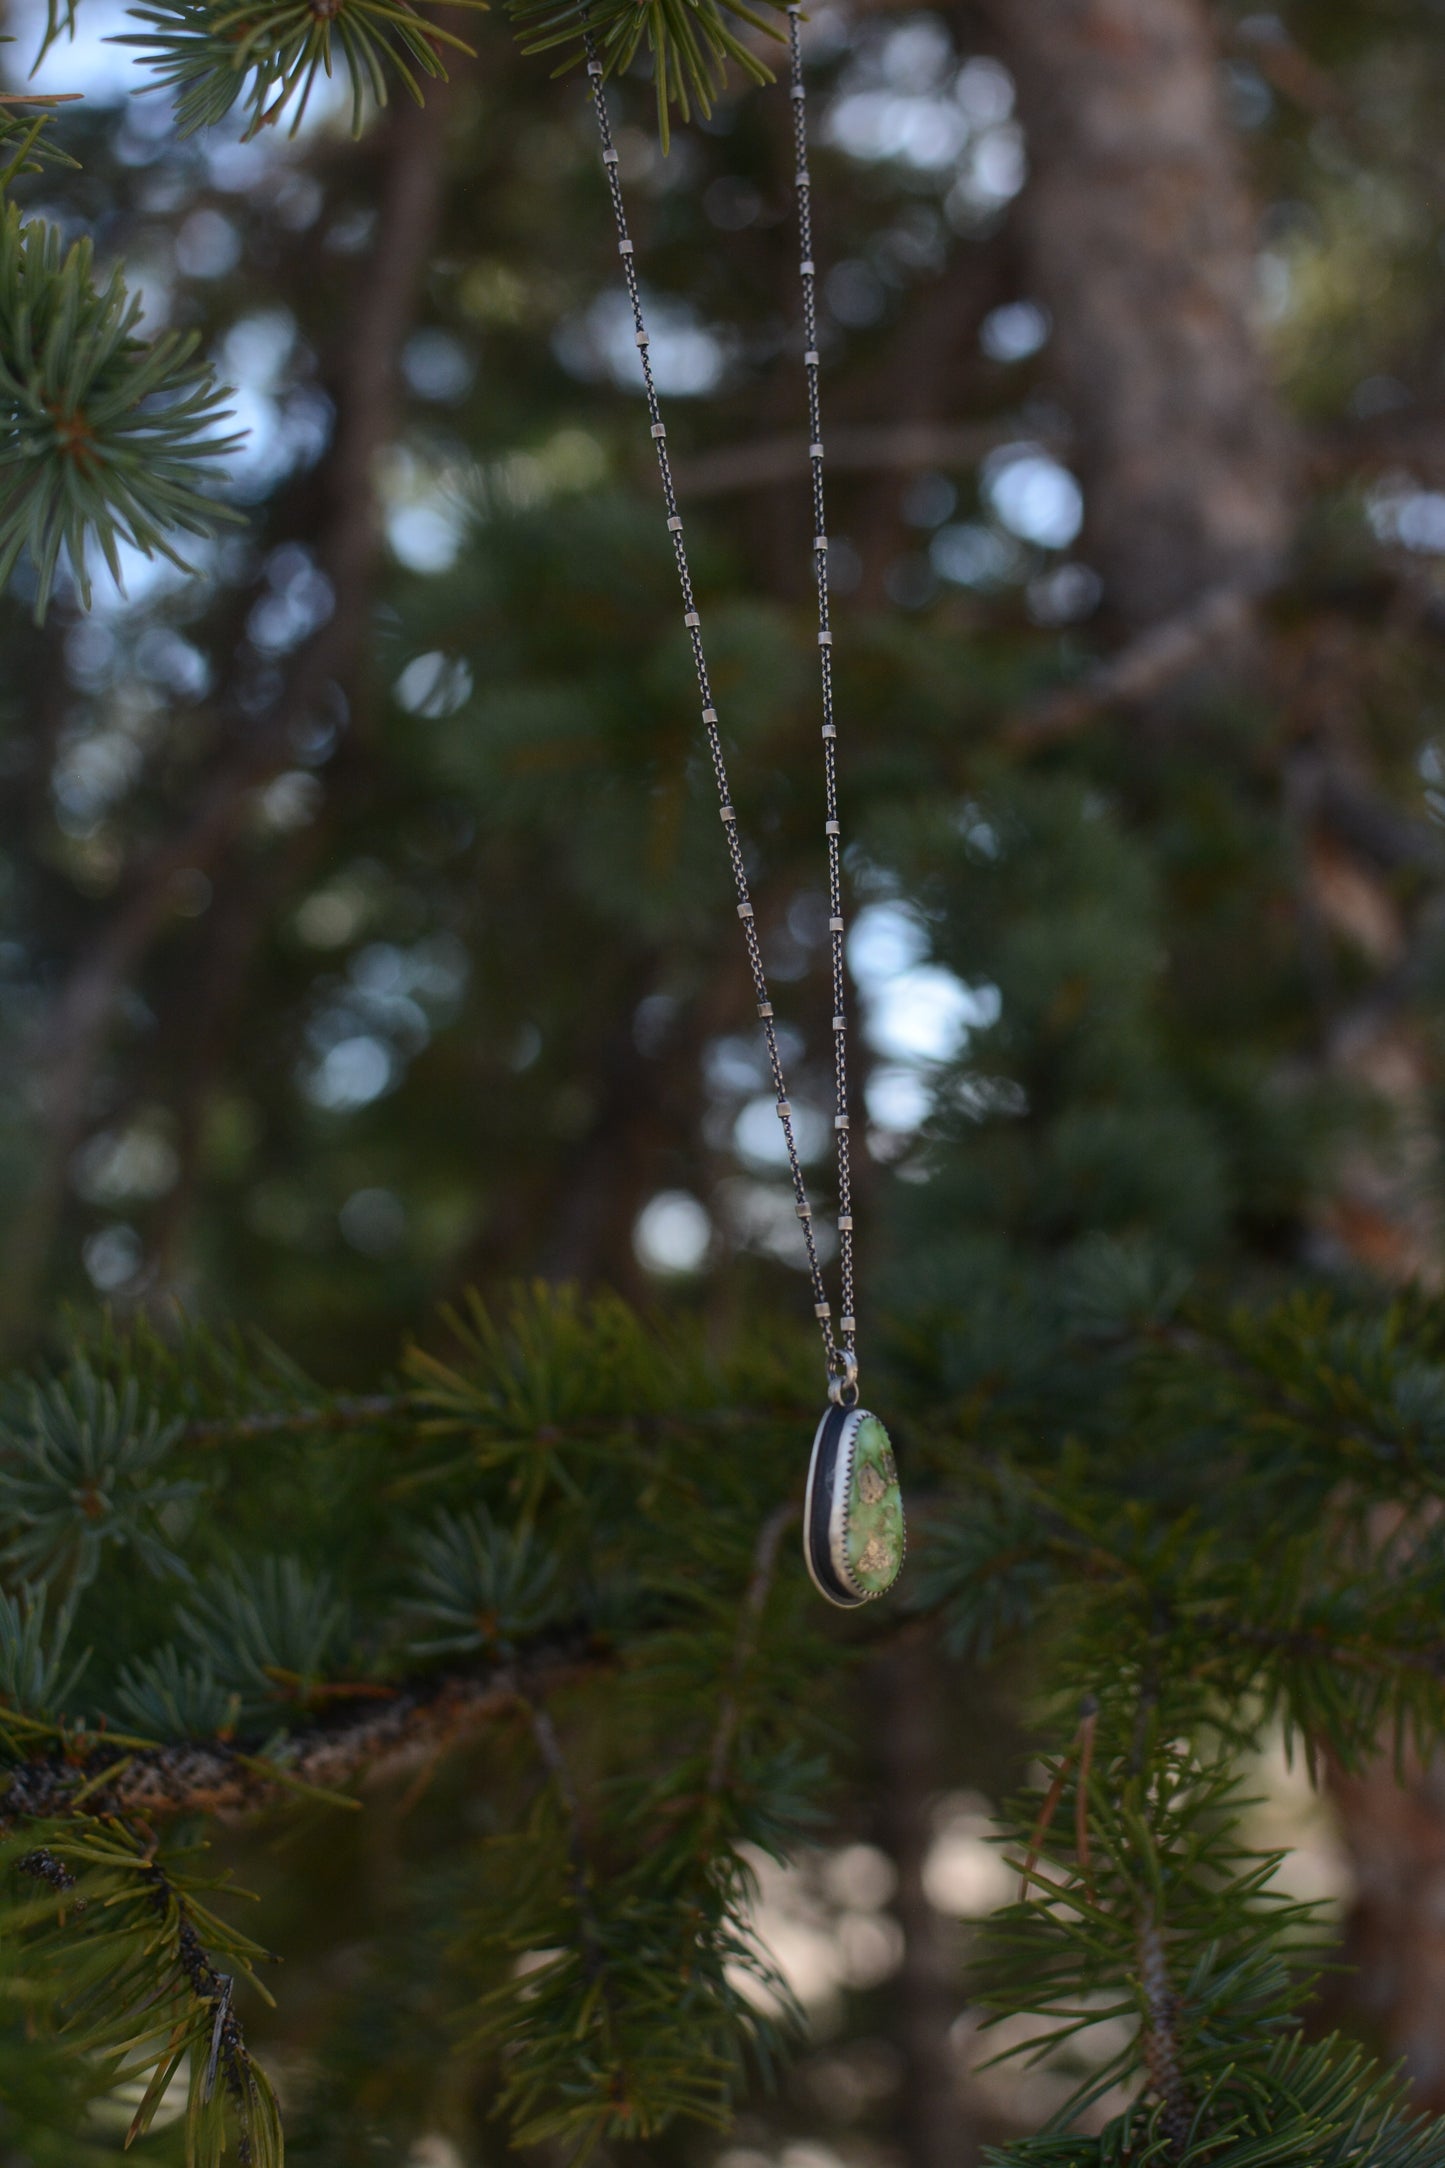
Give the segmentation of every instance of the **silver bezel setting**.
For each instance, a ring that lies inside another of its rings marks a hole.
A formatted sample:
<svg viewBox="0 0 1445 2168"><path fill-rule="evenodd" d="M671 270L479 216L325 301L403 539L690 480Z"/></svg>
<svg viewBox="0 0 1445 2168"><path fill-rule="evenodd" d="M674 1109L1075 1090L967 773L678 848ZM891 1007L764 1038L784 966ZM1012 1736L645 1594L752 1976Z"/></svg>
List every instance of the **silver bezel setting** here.
<svg viewBox="0 0 1445 2168"><path fill-rule="evenodd" d="M856 1447L861 1425L870 1412L859 1405L847 1410L829 1406L815 1431L806 1485L803 1518L803 1553L809 1576L818 1592L837 1608L853 1608L877 1599L887 1591L863 1588L849 1564L848 1551ZM819 1498L819 1484L828 1485L826 1501Z"/></svg>

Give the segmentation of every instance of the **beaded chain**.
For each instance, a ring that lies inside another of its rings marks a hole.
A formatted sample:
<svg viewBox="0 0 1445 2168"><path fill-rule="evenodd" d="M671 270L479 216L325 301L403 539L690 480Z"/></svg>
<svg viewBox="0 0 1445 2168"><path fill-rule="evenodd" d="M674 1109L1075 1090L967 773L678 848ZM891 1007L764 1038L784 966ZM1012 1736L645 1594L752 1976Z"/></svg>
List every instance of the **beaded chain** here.
<svg viewBox="0 0 1445 2168"><path fill-rule="evenodd" d="M799 235L813 523L812 555L818 591L818 647L821 687L836 1103L834 1119L838 1175L838 1223L842 1309L835 1338L783 1067L714 701L657 390L604 88L604 71L591 30L585 32L588 71L654 443L708 745L751 976L806 1250L815 1311L825 1348L830 1398L848 1407L856 1403L858 1366L854 1285L841 826L838 812L835 722L821 424L817 304L799 5L787 7Z"/></svg>

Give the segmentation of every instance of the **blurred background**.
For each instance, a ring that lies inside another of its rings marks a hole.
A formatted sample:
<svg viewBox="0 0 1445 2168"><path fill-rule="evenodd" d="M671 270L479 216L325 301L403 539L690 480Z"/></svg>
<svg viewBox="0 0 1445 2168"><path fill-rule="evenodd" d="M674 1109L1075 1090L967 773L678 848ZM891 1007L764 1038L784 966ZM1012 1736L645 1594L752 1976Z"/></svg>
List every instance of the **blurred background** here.
<svg viewBox="0 0 1445 2168"><path fill-rule="evenodd" d="M1154 1271L1262 1293L1299 1278L1439 1281L1445 814L1445 9L1438 0L1311 0L1270 12L1197 0L988 0L948 7L818 5L809 18L830 521L857 1034L863 1337L878 1379L918 1368L977 1412L1050 1375L1057 1287L1102 1240ZM84 0L37 80L85 95L59 136L81 165L24 183L23 201L130 266L152 325L196 326L237 396L236 527L202 553L197 579L139 560L35 629L21 580L0 613L0 1333L28 1358L68 1303L256 1324L325 1378L372 1385L448 1295L532 1275L608 1284L736 1342L760 1318L806 1318L807 1285L720 842L592 123L580 90L478 15L478 55L420 112L398 105L351 141L341 99L315 101L297 138L176 137L164 98L142 94L112 0ZM613 91L617 141L801 1143L826 1206L832 1052L788 99L739 86L661 154L644 74ZM1048 2113L1061 2081L1050 2069L986 2071L967 1997L970 1924L1007 1893L990 1817L1032 1752L1018 1680L957 1677L937 1653L903 1652L839 1716L849 1783L838 1830L760 1895L766 1931L810 2010L809 2051L724 2142L682 2133L663 2150L723 2168L958 2168ZM236 1842L289 1962L277 2039L298 2161L466 2168L501 2151L484 2096L454 2057L410 1929L447 1914L449 1857L486 1804L476 1756L375 1827ZM1282 1764L1262 1769L1260 1817L1301 1891L1333 1902L1358 1971L1328 2012L1407 2058L1423 2102L1445 2108L1445 1808L1436 1778L1357 1780L1320 1805ZM24 81L44 11L12 4L9 81Z"/></svg>

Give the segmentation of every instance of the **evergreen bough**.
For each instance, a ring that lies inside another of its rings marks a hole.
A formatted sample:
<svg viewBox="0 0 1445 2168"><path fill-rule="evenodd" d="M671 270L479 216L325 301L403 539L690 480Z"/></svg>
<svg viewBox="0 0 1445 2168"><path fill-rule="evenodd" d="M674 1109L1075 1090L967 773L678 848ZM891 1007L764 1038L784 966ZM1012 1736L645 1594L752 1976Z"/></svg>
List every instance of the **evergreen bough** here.
<svg viewBox="0 0 1445 2168"><path fill-rule="evenodd" d="M654 2136L680 2116L717 2124L787 2042L789 2003L749 1925L752 1858L785 1855L826 1811L827 1769L817 1686L900 1630L888 1605L835 1636L796 1566L796 1485L812 1400L806 1354L721 1363L688 1335L655 1333L618 1305L538 1292L452 1320L454 1358L416 1356L393 1394L326 1394L273 1351L186 1331L83 1337L51 1375L13 1381L0 1422L0 1535L13 1586L0 1601L0 1816L8 1979L39 2101L138 2091L136 2137L179 2085L190 2162L281 2160L280 2118L244 2029L266 1956L205 1864L204 1824L216 1812L353 1809L358 1778L483 1726L497 1742L495 1827L468 1864L467 1933L445 1958L468 2052L491 2057L514 2138L574 2150ZM1418 2168L1445 2161L1445 2141L1356 2046L1308 2037L1313 1920L1273 1888L1280 1860L1243 1840L1241 1770L1274 1725L1312 1765L1358 1766L1390 1734L1402 1755L1441 1742L1445 1335L1424 1304L1349 1309L1318 1295L1225 1316L1145 1283L1124 1252L1104 1257L1071 1322L1091 1397L1065 1418L1056 1401L954 1404L914 1346L893 1389L920 1530L908 1601L968 1661L1026 1649L1055 1753L1012 1817L1020 1897L990 1923L978 1987L995 2016L1033 2024L1023 2051L1054 2058L1104 2020L1125 2034L1047 2131L1000 2156L1024 2168ZM121 545L171 557L216 517L225 398L185 337L142 342L123 276L0 205L0 578L29 554L41 613L65 556L84 598L91 547L119 573ZM155 0L136 39L193 128L245 104L251 128L301 113L320 70L346 72L356 121L398 82L415 97L460 42L415 10L372 0L254 9ZM725 60L762 72L730 25L759 18L729 2L521 0L523 37L573 64L587 24L611 67L652 52L661 111L707 109ZM0 101L0 194L49 155L44 101ZM1076 2112L1118 2086L1130 2104L1094 2136L1070 2127Z"/></svg>
<svg viewBox="0 0 1445 2168"><path fill-rule="evenodd" d="M34 570L36 613L43 617L64 551L84 603L90 602L89 544L94 543L119 583L123 545L185 565L172 537L205 534L225 513L206 492L221 479L220 460L240 439L217 436L226 398L208 366L196 360L196 335L168 333L147 344L135 334L142 306L118 270L98 281L88 239L67 246L58 229L0 202L0 582L8 581L24 552Z"/></svg>
<svg viewBox="0 0 1445 2168"><path fill-rule="evenodd" d="M1025 1650L1054 1754L1011 1814L1019 1895L987 1927L977 1990L995 2017L1033 2021L1021 2052L1067 2060L1070 2039L1107 2020L1123 2038L1044 2133L998 2156L1017 2167L1414 2168L1445 2161L1445 2133L1408 2115L1397 2085L1352 2044L1309 2036L1306 2016L1321 1930L1273 1885L1280 1859L1241 1836L1242 1771L1274 1726L1311 1765L1357 1766L1391 1735L1402 1754L1439 1743L1445 1583L1445 1330L1423 1302L1354 1309L1299 1295L1261 1316L1150 1296L1121 1268L1110 1318L1099 1273L1069 1330L1092 1363L1098 1390L1079 1423L1023 1399L959 1408L933 1389L917 1344L892 1381L920 1536L904 1614L884 1604L835 1632L795 1555L809 1351L719 1361L688 1331L652 1329L618 1303L537 1289L450 1317L451 1353L414 1353L394 1392L357 1399L320 1390L269 1348L148 1326L81 1339L56 1375L12 1387L1 1447L0 1529L32 1577L0 1606L0 1786L9 1960L34 2049L93 2093L140 2084L139 2130L175 2083L186 2089L189 2160L280 2160L278 2114L244 2030L265 1957L204 1865L205 1819L216 1811L354 1811L358 1779L481 1730L493 1741L488 1831L464 1865L466 1932L439 1955L466 2054L488 2060L515 2140L575 2151L654 2136L680 2116L717 2124L787 2045L789 2002L750 1926L753 1859L784 1856L828 1811L826 1686L923 1619L969 1661ZM1130 2103L1096 2135L1078 2135L1075 2112L1117 2086ZM136 1601L138 1559L158 1600Z"/></svg>
<svg viewBox="0 0 1445 2168"><path fill-rule="evenodd" d="M88 608L90 551L97 548L118 584L127 547L189 569L181 538L203 536L234 513L218 499L226 455L241 440L222 435L226 394L196 351L196 336L168 333L149 343L135 335L141 306L118 269L99 281L85 240L67 248L58 231L4 203L6 188L51 153L42 133L56 100L4 100L0 112L0 589L27 556L33 571L35 616L43 620L63 560ZM353 130L399 86L421 104L425 80L445 79L448 53L469 55L471 47L410 0L153 0L130 11L142 28L126 37L172 97L183 134L219 123L241 101L249 135L288 116L294 133L320 78L340 71L349 88ZM627 66L644 45L654 61L660 129L666 144L671 110L709 112L729 61L757 82L769 73L732 24L768 29L769 21L739 0L560 0L518 0L515 9L528 51L561 51L563 69L577 64L589 28L609 70ZM452 6L483 7L487 0L445 0ZM55 12L50 43L66 26Z"/></svg>

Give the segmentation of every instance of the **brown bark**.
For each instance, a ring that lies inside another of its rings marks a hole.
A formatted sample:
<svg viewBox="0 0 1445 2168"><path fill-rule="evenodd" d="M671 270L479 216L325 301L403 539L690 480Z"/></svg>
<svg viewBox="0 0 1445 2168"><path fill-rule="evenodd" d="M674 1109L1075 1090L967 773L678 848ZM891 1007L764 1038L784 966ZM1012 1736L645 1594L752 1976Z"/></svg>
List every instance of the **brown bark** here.
<svg viewBox="0 0 1445 2168"><path fill-rule="evenodd" d="M1279 577L1289 545L1298 468L1251 329L1253 223L1222 101L1210 17L1201 0L982 0L1001 53L1016 77L1032 177L1019 208L1035 292L1054 316L1053 363L1088 504L1083 552L1102 574L1109 611L1130 636L1095 679L1018 722L1011 740L1023 750L1089 725L1104 706L1155 707L1172 680L1248 634L1253 600ZM1386 1278L1438 1277L1437 1160L1427 1120L1428 1064L1402 1007L1414 974L1389 875L1405 864L1439 881L1439 843L1374 789L1366 715L1349 701L1349 672L1327 653L1313 682L1267 688L1296 725L1281 771L1286 811L1299 840L1299 936L1320 967L1320 1063L1371 1087L1396 1110L1411 1148L1392 1167L1369 1141L1340 1169L1323 1233L1343 1255ZM1445 2110L1445 1768L1414 1769L1402 1786L1387 1755L1369 1771L1334 1785L1359 1878L1346 1944L1358 1973L1335 1997L1343 2023L1365 2021L1409 2068L1422 2106ZM1341 429L1313 463L1324 480L1389 442L1388 428ZM1339 939L1375 968L1369 996L1342 1014L1330 956Z"/></svg>
<svg viewBox="0 0 1445 2168"><path fill-rule="evenodd" d="M1032 175L1019 211L1035 290L1054 316L1054 370L1073 423L1087 507L1084 552L1103 577L1107 606L1129 627L1155 624L1219 586L1256 591L1276 577L1290 538L1289 444L1252 331L1253 223L1223 105L1209 17L1199 0L985 0L1000 52L1016 77Z"/></svg>
<svg viewBox="0 0 1445 2168"><path fill-rule="evenodd" d="M1351 1968L1343 1986L1328 1993L1326 2018L1357 2027L1362 2021L1381 2041L1390 2057L1402 2059L1418 2105L1434 2113L1445 2111L1445 1816L1445 1768L1414 1769L1401 1785L1387 1761L1358 1776L1334 1778L1333 1784L1358 1882L1346 1932L1344 1955Z"/></svg>
<svg viewBox="0 0 1445 2168"><path fill-rule="evenodd" d="M913 1637L877 1662L873 1676L880 1799L878 1835L899 1876L893 1907L904 1937L903 1958L889 1995L894 2037L902 2062L900 2121L909 2168L964 2168L978 2157L978 2139L963 2099L950 2030L960 2006L944 1922L925 1890L924 1871L933 1836L931 1807L942 1785L940 1734L942 1718L937 1660L929 1643Z"/></svg>
<svg viewBox="0 0 1445 2168"><path fill-rule="evenodd" d="M476 1674L452 1673L390 1687L358 1688L328 1716L297 1730L263 1756L212 1738L134 1751L101 1740L88 1750L83 1735L71 1735L64 1751L46 1753L11 1770L0 1789L0 1833L28 1820L61 1819L68 1815L143 1815L152 1820L182 1813L237 1815L256 1811L312 1788L333 1792L414 1772L459 1742L544 1692L582 1675L609 1668L613 1660L606 1651L579 1646Z"/></svg>

